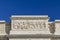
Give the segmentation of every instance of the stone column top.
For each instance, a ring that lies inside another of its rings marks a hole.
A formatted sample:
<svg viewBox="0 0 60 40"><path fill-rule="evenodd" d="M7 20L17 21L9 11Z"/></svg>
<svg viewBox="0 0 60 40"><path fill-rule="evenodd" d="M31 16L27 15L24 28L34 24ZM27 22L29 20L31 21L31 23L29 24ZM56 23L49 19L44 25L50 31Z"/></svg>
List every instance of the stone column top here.
<svg viewBox="0 0 60 40"><path fill-rule="evenodd" d="M5 20L0 20L0 23L5 23Z"/></svg>
<svg viewBox="0 0 60 40"><path fill-rule="evenodd" d="M48 22L48 24L54 23L52 22Z"/></svg>
<svg viewBox="0 0 60 40"><path fill-rule="evenodd" d="M48 15L13 15L10 17L48 17Z"/></svg>
<svg viewBox="0 0 60 40"><path fill-rule="evenodd" d="M12 14L11 19L49 19L48 15L13 15Z"/></svg>
<svg viewBox="0 0 60 40"><path fill-rule="evenodd" d="M0 20L0 22L5 22L5 20Z"/></svg>
<svg viewBox="0 0 60 40"><path fill-rule="evenodd" d="M48 22L48 24L51 24L55 22L53 22Z"/></svg>
<svg viewBox="0 0 60 40"><path fill-rule="evenodd" d="M60 23L60 18L59 20L55 20L55 23Z"/></svg>

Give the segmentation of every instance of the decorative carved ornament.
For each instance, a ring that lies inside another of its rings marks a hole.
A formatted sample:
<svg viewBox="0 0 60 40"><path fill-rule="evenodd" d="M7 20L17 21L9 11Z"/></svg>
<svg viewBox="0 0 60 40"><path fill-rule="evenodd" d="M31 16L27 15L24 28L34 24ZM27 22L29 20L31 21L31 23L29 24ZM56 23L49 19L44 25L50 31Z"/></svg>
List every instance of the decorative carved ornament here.
<svg viewBox="0 0 60 40"><path fill-rule="evenodd" d="M14 29L25 30L30 30L28 29L33 30L37 30L35 29L41 30L45 28L46 27L46 23L42 21L38 21L30 20L18 20L16 21L17 20L13 21L13 27Z"/></svg>

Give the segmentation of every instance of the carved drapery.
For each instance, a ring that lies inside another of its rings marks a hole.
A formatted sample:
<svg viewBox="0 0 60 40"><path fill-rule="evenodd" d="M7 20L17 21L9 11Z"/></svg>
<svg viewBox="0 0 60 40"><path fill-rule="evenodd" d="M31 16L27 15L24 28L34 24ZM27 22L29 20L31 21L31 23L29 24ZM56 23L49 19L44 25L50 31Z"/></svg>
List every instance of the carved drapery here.
<svg viewBox="0 0 60 40"><path fill-rule="evenodd" d="M31 20L33 21L28 20L22 21L24 20L20 21L21 20L17 21L14 21L13 23L13 27L14 29L23 30L30 30L28 29L33 30L37 30L35 29L40 30L41 30L45 28L46 27L46 23L42 21L37 21Z"/></svg>

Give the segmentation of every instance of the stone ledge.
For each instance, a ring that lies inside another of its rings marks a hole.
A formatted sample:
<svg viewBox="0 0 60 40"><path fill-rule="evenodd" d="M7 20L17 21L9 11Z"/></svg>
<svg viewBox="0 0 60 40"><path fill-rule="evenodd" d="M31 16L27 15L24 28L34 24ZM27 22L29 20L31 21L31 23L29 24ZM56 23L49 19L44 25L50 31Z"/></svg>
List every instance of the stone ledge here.
<svg viewBox="0 0 60 40"><path fill-rule="evenodd" d="M19 35L23 35L28 34L26 35L31 34L52 34L48 31L12 31L11 29L10 34L11 35L12 34Z"/></svg>

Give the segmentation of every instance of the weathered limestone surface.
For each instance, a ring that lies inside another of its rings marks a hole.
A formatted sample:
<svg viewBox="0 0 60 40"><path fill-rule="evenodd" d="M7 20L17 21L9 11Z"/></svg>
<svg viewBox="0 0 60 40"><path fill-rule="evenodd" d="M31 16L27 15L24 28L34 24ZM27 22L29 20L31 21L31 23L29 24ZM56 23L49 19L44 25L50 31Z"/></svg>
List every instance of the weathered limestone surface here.
<svg viewBox="0 0 60 40"><path fill-rule="evenodd" d="M4 20L0 20L0 40L60 40L60 20L56 20L52 22L49 22L49 17L46 15L27 15L29 16L25 15L13 15L15 16L11 16L11 22L10 23L6 23Z"/></svg>
<svg viewBox="0 0 60 40"><path fill-rule="evenodd" d="M0 22L0 35L6 35L5 28L6 27L5 22L6 21L2 20Z"/></svg>
<svg viewBox="0 0 60 40"><path fill-rule="evenodd" d="M6 24L4 20L0 20L0 40L7 40L6 37L7 34L6 34L5 30Z"/></svg>
<svg viewBox="0 0 60 40"><path fill-rule="evenodd" d="M39 34L37 35L45 34L49 34L50 35L51 34L49 30L49 24L48 26L49 17L46 15L39 16L41 15L37 16L11 16L11 28L10 35L23 35L21 36L26 35L26 36L29 35L36 35ZM27 38L19 39L21 38L17 39L19 38L15 39L14 37L8 39L11 40L50 40L50 38Z"/></svg>
<svg viewBox="0 0 60 40"><path fill-rule="evenodd" d="M48 16L12 16L11 19L11 27L12 31L11 29L10 34L42 34L42 33L45 34L50 34L48 26L48 20L49 20ZM16 32L17 32L18 33L16 33Z"/></svg>
<svg viewBox="0 0 60 40"><path fill-rule="evenodd" d="M60 20L55 20L55 35L60 35Z"/></svg>

